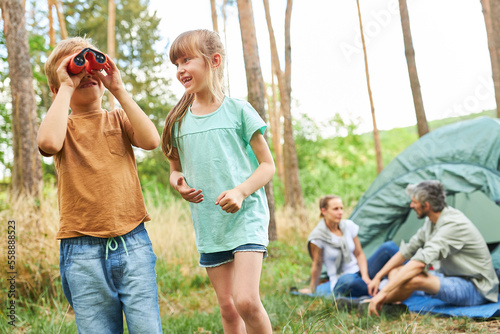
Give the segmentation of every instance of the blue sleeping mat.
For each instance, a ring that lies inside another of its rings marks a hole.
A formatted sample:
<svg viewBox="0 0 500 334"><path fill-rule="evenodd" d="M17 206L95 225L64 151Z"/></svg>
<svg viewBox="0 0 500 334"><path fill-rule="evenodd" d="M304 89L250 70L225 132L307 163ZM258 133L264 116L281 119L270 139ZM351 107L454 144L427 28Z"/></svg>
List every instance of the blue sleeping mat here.
<svg viewBox="0 0 500 334"><path fill-rule="evenodd" d="M452 316L476 318L491 318L500 316L500 294L498 303L490 303L477 306L455 306L447 304L445 302L417 292L402 303L406 304L411 312L424 314L429 313L445 316ZM329 297L333 299L330 290L330 286L329 282L318 285L318 286L314 294L303 294L296 291L291 291L292 294L299 295L304 295L312 297Z"/></svg>
<svg viewBox="0 0 500 334"><path fill-rule="evenodd" d="M455 316L475 318L491 318L500 316L500 302L495 303L491 303L475 306L455 306L447 304L441 300L424 295L413 294L413 295L402 303L406 304L411 312L422 313L429 313L448 316Z"/></svg>

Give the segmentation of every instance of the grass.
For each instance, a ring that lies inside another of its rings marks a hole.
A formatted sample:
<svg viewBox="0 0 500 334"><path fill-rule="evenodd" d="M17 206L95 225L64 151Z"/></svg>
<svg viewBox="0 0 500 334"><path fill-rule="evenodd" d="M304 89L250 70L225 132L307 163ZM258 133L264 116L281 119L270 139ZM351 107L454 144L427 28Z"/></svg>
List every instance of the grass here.
<svg viewBox="0 0 500 334"><path fill-rule="evenodd" d="M500 330L499 319L484 322L461 318L438 318L428 315L408 314L395 318L361 316L338 311L330 299L293 296L287 292L291 286L306 286L310 262L305 245L307 235L317 221L316 208L310 208L308 223L300 222L293 213L282 209L277 209L277 221L279 240L269 244L269 256L264 262L261 283L261 296L274 328L274 333L292 334L305 333L440 333L444 332L483 333ZM8 282L5 274L0 277L0 333L77 333L74 316L62 292L58 266L59 249L55 236L58 225L58 215L56 189L47 185L39 202L24 198L14 201L0 196L2 209L0 219L4 222L10 219L16 219L16 290L16 327L8 326L6 309ZM187 203L169 198L164 198L158 193L147 193L145 197L152 220L147 226L158 259L157 266L158 284L162 322L164 333L223 333L215 294L204 270L197 266L198 258ZM6 253L2 251L1 261L6 264Z"/></svg>

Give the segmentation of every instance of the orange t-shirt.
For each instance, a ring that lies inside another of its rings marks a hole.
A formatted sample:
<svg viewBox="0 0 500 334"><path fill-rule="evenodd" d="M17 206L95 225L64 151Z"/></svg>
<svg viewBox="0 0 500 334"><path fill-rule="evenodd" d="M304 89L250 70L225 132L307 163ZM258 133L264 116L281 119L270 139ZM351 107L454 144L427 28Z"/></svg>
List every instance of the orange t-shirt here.
<svg viewBox="0 0 500 334"><path fill-rule="evenodd" d="M60 226L56 238L61 239L83 236L91 236L103 238L108 238L123 235L134 229L137 225L150 219L146 210L137 173L135 158L132 146L134 142L134 132L126 114L122 109L117 109L110 112L104 110L76 116L70 115L68 120L66 136L62 150L53 156L58 180L58 196L60 219Z"/></svg>

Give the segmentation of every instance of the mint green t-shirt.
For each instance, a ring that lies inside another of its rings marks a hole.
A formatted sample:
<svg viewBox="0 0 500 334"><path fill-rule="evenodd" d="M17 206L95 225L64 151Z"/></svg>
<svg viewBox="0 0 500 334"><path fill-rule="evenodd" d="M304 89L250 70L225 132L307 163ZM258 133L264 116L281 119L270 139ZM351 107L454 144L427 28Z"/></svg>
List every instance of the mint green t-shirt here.
<svg viewBox="0 0 500 334"><path fill-rule="evenodd" d="M202 190L205 199L200 203L190 203L192 219L195 232L197 248L200 253L210 253L231 250L239 246L250 243L268 246L268 234L269 212L264 188L259 189L244 200L241 209L233 214L224 212L219 205L215 205L217 197L224 191L232 189L249 178L258 166L258 162L249 144L252 135L257 131L264 132L267 125L248 102L226 96L220 107L212 113L202 116L192 115L190 107L181 122L180 132L176 124L174 131L174 145L178 148L181 165L187 184L191 187Z"/></svg>

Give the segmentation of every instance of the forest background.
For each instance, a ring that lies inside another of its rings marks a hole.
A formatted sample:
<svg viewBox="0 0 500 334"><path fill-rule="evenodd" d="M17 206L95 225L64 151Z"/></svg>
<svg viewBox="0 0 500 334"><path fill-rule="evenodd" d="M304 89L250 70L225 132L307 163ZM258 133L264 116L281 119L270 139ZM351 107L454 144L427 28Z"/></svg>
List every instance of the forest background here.
<svg viewBox="0 0 500 334"><path fill-rule="evenodd" d="M128 90L161 131L165 117L176 100L171 88L173 79L164 75L168 61L165 49L158 49L160 19L156 12L149 10L147 0L100 1L96 0L47 1L47 5L37 1L0 0L4 28L0 34L0 205L2 222L15 222L16 279L14 298L9 297L11 286L6 275L0 277L1 306L14 300L17 304L14 330L20 332L45 333L73 333L76 329L72 312L62 294L58 269L58 244L55 239L58 223L56 176L52 159L42 159L33 143L39 123L50 106L51 98L43 68L46 58L57 41L66 36L86 35L116 60ZM305 247L307 235L317 221L317 201L322 195L334 193L343 197L347 215L377 175L393 158L427 131L458 120L482 115L498 117L495 110L428 123L413 77L412 89L419 126L380 131L376 128L375 109L372 101L373 132L359 132L360 120L333 114L330 119L319 124L306 114L292 114L293 96L290 85L290 45L285 43L284 58L274 44L272 81L248 80L248 98L269 122L269 143L279 169L268 189L274 214L269 257L264 266L262 284L263 300L277 333L373 331L377 328L387 331L430 331L443 327L481 330L484 324L462 319L436 319L417 315L397 320L358 318L335 311L331 301L292 297L285 292L289 287L306 283L310 264ZM147 206L153 219L149 228L158 262L157 267L163 324L165 333L221 333L221 327L215 298L205 273L198 266L188 206L168 184L169 166L160 149L149 152L136 150L137 166ZM252 15L250 1L224 1L221 8L232 6L238 10L245 63L258 63L252 46L258 43L251 35L253 22L243 22ZM0 332L9 332L14 328L7 322L9 311L2 307ZM8 29L24 31L25 40L9 41ZM405 43L410 79L412 75L411 43ZM368 66L365 62L367 81L359 93L371 95ZM23 51L30 71L18 72ZM2 246L2 263L7 263L9 242ZM109 110L114 102L107 94L103 103ZM287 0L287 13L292 11L292 1ZM257 74L246 68L247 79ZM256 94L252 83L260 83ZM272 37L272 26L268 22L269 33ZM32 100L32 105L19 106ZM9 240L2 232L2 239ZM24 79L23 85L15 86Z"/></svg>

